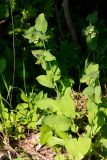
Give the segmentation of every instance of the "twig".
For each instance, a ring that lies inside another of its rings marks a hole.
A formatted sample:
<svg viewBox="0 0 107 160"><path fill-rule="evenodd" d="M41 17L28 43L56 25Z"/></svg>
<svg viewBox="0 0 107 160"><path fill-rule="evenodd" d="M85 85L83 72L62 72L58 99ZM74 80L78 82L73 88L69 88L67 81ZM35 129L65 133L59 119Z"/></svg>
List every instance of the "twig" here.
<svg viewBox="0 0 107 160"><path fill-rule="evenodd" d="M2 20L1 19L0 24L2 24L6 22L6 19Z"/></svg>

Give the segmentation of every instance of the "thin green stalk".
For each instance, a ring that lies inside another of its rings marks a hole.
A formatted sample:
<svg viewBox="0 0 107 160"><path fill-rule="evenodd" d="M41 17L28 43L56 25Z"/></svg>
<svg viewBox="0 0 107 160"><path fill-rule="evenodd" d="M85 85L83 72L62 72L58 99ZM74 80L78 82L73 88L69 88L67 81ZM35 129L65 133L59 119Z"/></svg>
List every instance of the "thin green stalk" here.
<svg viewBox="0 0 107 160"><path fill-rule="evenodd" d="M25 75L26 77L25 69L25 65L23 60L23 79L24 85L25 93L27 93L26 86L26 80Z"/></svg>
<svg viewBox="0 0 107 160"><path fill-rule="evenodd" d="M13 33L13 44L12 42L13 50L13 77L12 84L11 97L10 102L12 102L13 86L14 86L15 76L15 65L16 61L15 56L16 56L15 43L15 35L14 22L13 17L12 4L12 0L10 0L10 10L11 20Z"/></svg>

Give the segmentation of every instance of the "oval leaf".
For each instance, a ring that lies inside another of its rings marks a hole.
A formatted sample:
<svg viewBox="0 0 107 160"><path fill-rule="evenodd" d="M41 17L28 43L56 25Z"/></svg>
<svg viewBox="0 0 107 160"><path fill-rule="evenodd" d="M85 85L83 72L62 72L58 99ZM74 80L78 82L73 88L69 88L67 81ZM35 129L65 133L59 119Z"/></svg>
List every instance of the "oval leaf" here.
<svg viewBox="0 0 107 160"><path fill-rule="evenodd" d="M36 78L39 83L44 86L50 88L54 88L54 86L51 80L52 79L50 79L45 75L41 75Z"/></svg>
<svg viewBox="0 0 107 160"><path fill-rule="evenodd" d="M78 144L77 142L78 146L78 150L80 150L80 152L81 152L83 156L89 151L91 144L91 139L87 137L79 137L78 140Z"/></svg>
<svg viewBox="0 0 107 160"><path fill-rule="evenodd" d="M52 115L48 115L50 116L46 116L43 120L43 124L44 123L49 126L55 130L60 131L66 131L70 128L71 124L71 120L67 117L66 116Z"/></svg>
<svg viewBox="0 0 107 160"><path fill-rule="evenodd" d="M58 145L64 146L64 140L53 136L52 136L48 138L47 143L49 146L53 146Z"/></svg>
<svg viewBox="0 0 107 160"><path fill-rule="evenodd" d="M65 95L60 99L56 100L56 107L57 105L59 109L62 113L64 115L71 118L75 118L76 114L75 109L75 104L71 97L70 98L70 93L69 95Z"/></svg>
<svg viewBox="0 0 107 160"><path fill-rule="evenodd" d="M36 23L35 27L37 31L42 32L44 35L47 30L47 27L48 25L44 15L44 13L41 13L36 19Z"/></svg>

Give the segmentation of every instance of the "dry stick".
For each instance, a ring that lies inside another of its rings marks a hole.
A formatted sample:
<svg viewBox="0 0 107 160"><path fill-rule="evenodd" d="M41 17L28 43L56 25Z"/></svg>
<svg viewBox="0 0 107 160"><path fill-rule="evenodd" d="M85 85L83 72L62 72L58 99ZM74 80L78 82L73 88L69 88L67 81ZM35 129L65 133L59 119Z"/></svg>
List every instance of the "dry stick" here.
<svg viewBox="0 0 107 160"><path fill-rule="evenodd" d="M64 11L65 18L67 25L68 28L71 35L72 41L76 43L78 42L77 37L76 31L74 26L73 21L70 15L69 8L69 4L68 0L63 0L62 6Z"/></svg>
<svg viewBox="0 0 107 160"><path fill-rule="evenodd" d="M2 20L1 19L0 24L2 24L6 22L6 19Z"/></svg>

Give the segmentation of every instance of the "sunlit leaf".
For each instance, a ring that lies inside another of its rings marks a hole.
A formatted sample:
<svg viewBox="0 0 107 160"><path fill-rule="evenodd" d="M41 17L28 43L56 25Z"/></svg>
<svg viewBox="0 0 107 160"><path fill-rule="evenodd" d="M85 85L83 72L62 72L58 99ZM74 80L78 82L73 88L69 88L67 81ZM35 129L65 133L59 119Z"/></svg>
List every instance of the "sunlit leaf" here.
<svg viewBox="0 0 107 160"><path fill-rule="evenodd" d="M75 138L70 138L66 140L65 141L65 146L67 150L69 153L70 158L77 160L82 160L84 158L85 154L87 154L91 146L91 139L87 137L79 137L78 140Z"/></svg>
<svg viewBox="0 0 107 160"><path fill-rule="evenodd" d="M62 113L62 114L71 118L75 118L76 114L75 109L75 104L71 97L70 98L70 94L68 95L66 97L66 95L62 97L60 98L62 99L58 99L57 98L56 103L58 106L58 107Z"/></svg>
<svg viewBox="0 0 107 160"><path fill-rule="evenodd" d="M28 102L28 99L25 93L22 91L21 96L21 98L24 102Z"/></svg>
<svg viewBox="0 0 107 160"><path fill-rule="evenodd" d="M63 154L59 154L55 156L54 159L55 160L66 160L65 156Z"/></svg>
<svg viewBox="0 0 107 160"><path fill-rule="evenodd" d="M49 88L54 88L54 86L51 79L47 78L49 77L45 75L41 75L37 77L36 80L42 85Z"/></svg>
<svg viewBox="0 0 107 160"><path fill-rule="evenodd" d="M71 124L71 121L68 117L64 116L52 115L48 115L50 116L46 116L43 120L43 123L49 126L55 130L60 131L66 131L70 128Z"/></svg>
<svg viewBox="0 0 107 160"><path fill-rule="evenodd" d="M88 120L91 125L92 125L97 115L98 111L98 107L93 101L89 100L87 103L88 111Z"/></svg>
<svg viewBox="0 0 107 160"><path fill-rule="evenodd" d="M50 138L48 137L52 137L52 131L48 131L46 132L42 132L40 136L40 141L42 144L46 144L48 139Z"/></svg>
<svg viewBox="0 0 107 160"><path fill-rule="evenodd" d="M78 148L83 155L85 155L89 150L91 146L91 139L87 137L79 137L78 140Z"/></svg>
<svg viewBox="0 0 107 160"><path fill-rule="evenodd" d="M58 145L64 146L64 140L53 136L52 136L48 138L47 143L49 146L53 146Z"/></svg>
<svg viewBox="0 0 107 160"><path fill-rule="evenodd" d="M44 13L41 13L36 19L36 25L35 26L36 30L42 32L44 35L47 30L47 27L48 25L44 15Z"/></svg>
<svg viewBox="0 0 107 160"><path fill-rule="evenodd" d="M100 142L106 149L107 147L107 139L103 138L101 138Z"/></svg>

